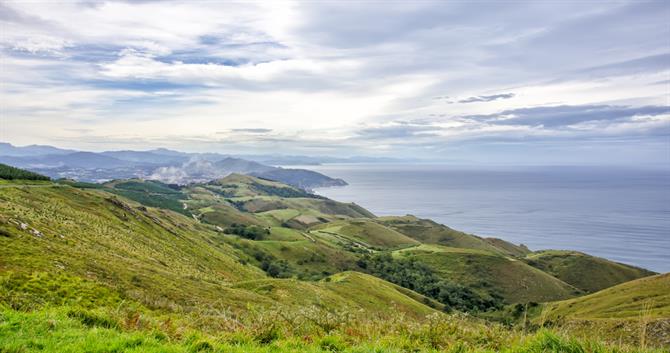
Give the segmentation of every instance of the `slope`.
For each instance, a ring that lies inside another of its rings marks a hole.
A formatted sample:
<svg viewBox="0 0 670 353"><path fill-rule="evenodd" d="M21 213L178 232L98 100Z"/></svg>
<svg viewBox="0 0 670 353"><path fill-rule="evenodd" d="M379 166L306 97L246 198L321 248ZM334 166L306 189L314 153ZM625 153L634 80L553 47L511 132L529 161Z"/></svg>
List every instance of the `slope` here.
<svg viewBox="0 0 670 353"><path fill-rule="evenodd" d="M640 268L618 263L579 252L573 251L545 250L529 254L526 258L527 263L558 278L567 283L587 292L594 292L625 282L655 274L653 272Z"/></svg>
<svg viewBox="0 0 670 353"><path fill-rule="evenodd" d="M320 226L313 227L311 233L317 235L321 238L329 238L333 241L347 243L355 247L361 247L376 250L393 249L419 245L419 242L397 231L369 219L349 219L331 222Z"/></svg>
<svg viewBox="0 0 670 353"><path fill-rule="evenodd" d="M617 285L583 297L547 304L545 315L548 319L557 318L602 319L614 318L637 319L644 315L653 318L670 318L670 273L666 273L643 278Z"/></svg>
<svg viewBox="0 0 670 353"><path fill-rule="evenodd" d="M429 244L438 244L451 247L461 248L486 250L513 256L529 252L525 247L517 246L499 239L484 239L474 235L457 231L428 219L422 219L409 215L401 217L395 216L377 218L378 222L394 229L422 243Z"/></svg>
<svg viewBox="0 0 670 353"><path fill-rule="evenodd" d="M429 266L443 277L488 295L497 294L503 297L507 303L532 302L542 302L569 298L579 294L579 290L553 277L514 258L504 256L497 253L479 249L467 249L424 244L420 246L401 250L393 253L397 256L413 257Z"/></svg>
<svg viewBox="0 0 670 353"><path fill-rule="evenodd" d="M17 308L35 308L45 304L97 306L107 307L122 303L134 303L149 310L169 313L198 311L205 307L220 310L247 311L249 305L264 307L293 306L321 305L328 309L353 305L382 314L381 307L365 304L377 302L382 293L362 293L356 298L343 298L340 286L348 283L322 285L286 279L271 279L251 261L247 253L231 245L231 236L219 233L212 227L170 210L150 208L99 189L80 189L65 184L38 182L24 184L6 184L0 190L0 247L3 255L0 259L0 303ZM315 286L323 297L334 299L302 298L298 304L288 297L281 298L236 286L247 281L267 281L298 292L300 288ZM433 310L414 299L423 299L417 293L397 291L388 294L404 306L410 315L421 315ZM364 277L381 291L395 286L378 279ZM275 236L294 241L296 236L279 230ZM352 278L363 276L352 274Z"/></svg>

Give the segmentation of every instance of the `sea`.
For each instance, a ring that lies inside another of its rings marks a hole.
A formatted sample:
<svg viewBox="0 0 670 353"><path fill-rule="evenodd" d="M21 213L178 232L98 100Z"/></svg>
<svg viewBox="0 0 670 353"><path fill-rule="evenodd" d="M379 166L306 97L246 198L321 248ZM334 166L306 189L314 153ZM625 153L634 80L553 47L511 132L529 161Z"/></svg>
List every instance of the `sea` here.
<svg viewBox="0 0 670 353"><path fill-rule="evenodd" d="M455 229L485 237L496 237L518 244L524 244L533 250L548 249L564 249L575 250L660 272L670 272L670 169L601 167L467 167L436 165L327 164L303 167L348 181L348 186L315 189L317 193L339 201L354 202L379 215L413 215L434 220Z"/></svg>

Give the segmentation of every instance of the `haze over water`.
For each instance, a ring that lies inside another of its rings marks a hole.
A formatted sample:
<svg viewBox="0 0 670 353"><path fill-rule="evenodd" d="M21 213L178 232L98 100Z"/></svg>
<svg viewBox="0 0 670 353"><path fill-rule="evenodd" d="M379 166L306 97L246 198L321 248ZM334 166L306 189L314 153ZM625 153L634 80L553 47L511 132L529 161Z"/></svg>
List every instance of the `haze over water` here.
<svg viewBox="0 0 670 353"><path fill-rule="evenodd" d="M336 188L320 188L317 192L335 200L355 202L378 215L402 215L409 214L432 219L456 229L486 237L497 237L515 243L523 243L533 250L546 249L565 249L576 250L660 272L670 272L670 170L629 169L602 167L524 167L489 169L427 165L355 165L313 165L308 168L348 181L349 186Z"/></svg>

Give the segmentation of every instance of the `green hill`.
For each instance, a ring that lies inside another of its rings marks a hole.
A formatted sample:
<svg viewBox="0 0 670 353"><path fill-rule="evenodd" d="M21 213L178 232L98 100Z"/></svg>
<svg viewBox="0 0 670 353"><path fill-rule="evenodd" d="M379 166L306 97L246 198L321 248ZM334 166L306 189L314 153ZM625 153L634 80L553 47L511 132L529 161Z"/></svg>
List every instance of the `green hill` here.
<svg viewBox="0 0 670 353"><path fill-rule="evenodd" d="M413 239L391 228L387 227L372 220L364 219L351 219L347 220L336 221L312 228L312 233L321 237L329 238L333 241L345 242L354 247L358 247L368 249L392 249L420 245L419 241Z"/></svg>
<svg viewBox="0 0 670 353"><path fill-rule="evenodd" d="M517 246L499 239L485 239L477 236L454 230L448 227L427 219L421 219L410 215L399 217L394 216L388 217L380 217L375 219L380 223L398 231L424 244L437 244L457 248L478 249L491 251L505 254L513 256L522 255L529 251L524 247Z"/></svg>
<svg viewBox="0 0 670 353"><path fill-rule="evenodd" d="M443 277L474 289L483 294L496 294L502 296L507 303L530 302L542 302L569 298L580 294L579 290L517 259L501 255L497 253L479 249L467 249L425 244L417 247L396 251L395 256L412 257L429 266Z"/></svg>
<svg viewBox="0 0 670 353"><path fill-rule="evenodd" d="M409 216L378 218L355 204L340 203L275 182L235 174L219 181L182 187L144 180L119 180L100 185L67 181L1 181L0 189L0 351L124 351L153 352L236 351L241 352L302 351L448 351L471 352L480 351L543 352L577 347L594 352L612 352L616 349L550 331L528 334L458 313L449 316L440 311L467 310L477 314L499 308L497 294L510 303L542 302L578 296L576 288L525 262L555 263L539 253L528 255L525 247L462 233L436 223ZM664 296L646 295L648 285L630 289L613 303L631 314L640 307L625 307L626 301L637 300L634 294L666 300ZM535 306L544 309L555 324L568 315L563 302ZM588 276L598 276L606 270L596 268ZM594 262L573 262L576 269ZM248 229L254 230L254 237L245 236ZM605 269L613 263L596 263Z"/></svg>
<svg viewBox="0 0 670 353"><path fill-rule="evenodd" d="M541 270L546 272L567 283L586 292L595 292L622 283L654 274L654 272L639 268L614 262L575 251L546 250L537 252L527 255L526 260L528 264Z"/></svg>
<svg viewBox="0 0 670 353"><path fill-rule="evenodd" d="M314 304L325 306L333 310L344 310L353 311L364 310L368 312L384 312L390 307L412 316L421 317L435 312L430 306L440 309L442 305L419 294L366 274L355 272L342 272L318 282L306 282L294 280L280 280L272 279L243 282L237 284L234 288L242 288L283 303L289 302L296 306L303 306Z"/></svg>
<svg viewBox="0 0 670 353"><path fill-rule="evenodd" d="M7 277L5 284L22 287L20 282L35 283L25 288L35 288L34 296L39 297L44 289L51 286L49 276L69 275L77 286L85 282L96 288L108 288L111 297L133 300L152 310L193 310L203 303L215 303L222 307L244 309L249 303L270 305L273 301L252 291L241 290L235 284L245 281L266 279L267 275L256 264L261 262L254 258L254 254L261 254L262 260L273 262L284 258L315 258L316 264L305 260L303 264L318 272L320 262L334 273L337 269L334 257L343 256L339 262L353 263L351 255L322 243L314 243L291 229L275 229L270 235L288 240L248 241L218 232L190 218L168 210L149 208L98 189L81 189L55 184L49 187L29 188L3 188L0 195L0 245L4 252L0 260L0 269ZM344 303L326 302L333 307L341 307ZM423 308L423 304L417 303L412 308ZM406 303L414 300L407 296ZM289 299L279 304L289 304ZM381 286L378 279L374 286Z"/></svg>
<svg viewBox="0 0 670 353"><path fill-rule="evenodd" d="M545 315L548 319L557 318L602 319L619 318L636 320L645 315L652 318L661 318L670 319L670 273L666 273L639 279L621 284L586 296L548 304Z"/></svg>
<svg viewBox="0 0 670 353"><path fill-rule="evenodd" d="M531 311L532 321L537 324L548 326L556 326L574 336L595 336L610 341L636 345L643 348L656 347L663 347L670 348L670 338L668 334L670 325L670 274L666 273L647 277L624 283L582 297L546 304Z"/></svg>

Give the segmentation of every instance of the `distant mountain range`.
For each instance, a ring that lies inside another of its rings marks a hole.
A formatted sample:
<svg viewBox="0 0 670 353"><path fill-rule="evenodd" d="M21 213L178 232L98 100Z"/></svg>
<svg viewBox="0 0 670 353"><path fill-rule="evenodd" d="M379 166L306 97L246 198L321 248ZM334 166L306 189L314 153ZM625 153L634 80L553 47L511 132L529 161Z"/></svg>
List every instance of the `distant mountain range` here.
<svg viewBox="0 0 670 353"><path fill-rule="evenodd" d="M224 177L232 173L247 174L262 178L278 181L307 190L318 187L346 185L346 182L309 170L276 167L272 165L309 164L318 164L318 157L248 155L246 159L215 153L186 153L162 148L145 151L108 151L99 153L62 149L51 146L35 145L19 147L6 143L0 143L0 163L23 168L55 178L65 178L91 182L102 182L115 179L132 178L152 179L175 184L187 184L195 182L204 182ZM271 162L262 163L266 160Z"/></svg>

